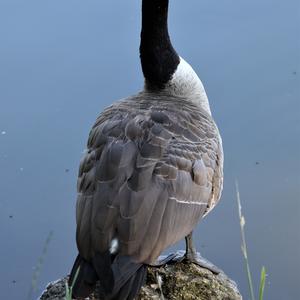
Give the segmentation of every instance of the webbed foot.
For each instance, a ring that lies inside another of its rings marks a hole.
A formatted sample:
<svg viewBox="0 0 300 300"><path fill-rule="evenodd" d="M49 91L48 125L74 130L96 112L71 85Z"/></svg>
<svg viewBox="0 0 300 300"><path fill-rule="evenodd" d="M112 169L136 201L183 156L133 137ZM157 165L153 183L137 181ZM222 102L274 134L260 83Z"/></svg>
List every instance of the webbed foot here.
<svg viewBox="0 0 300 300"><path fill-rule="evenodd" d="M201 267L206 269L217 275L223 271L220 269L212 263L203 257L201 255L199 252L196 252L192 254L185 254L184 256L184 260L196 264Z"/></svg>
<svg viewBox="0 0 300 300"><path fill-rule="evenodd" d="M217 267L212 263L206 259L202 257L200 253L196 251L195 247L194 246L192 236L192 231L190 234L186 236L185 241L186 239L186 251L178 251L174 253L167 255L160 256L155 263L150 265L153 266L160 267L167 264L173 264L179 262L187 262L196 264L201 267L206 269L217 275L218 274L222 272L222 270Z"/></svg>
<svg viewBox="0 0 300 300"><path fill-rule="evenodd" d="M192 231L190 234L185 237L186 245L185 259L188 261L196 264L203 268L204 268L210 271L215 274L218 274L222 272L221 270L209 261L207 259L203 258L199 252L197 252L193 242L192 233Z"/></svg>
<svg viewBox="0 0 300 300"><path fill-rule="evenodd" d="M163 255L159 257L158 258L151 266L158 267L165 266L163 265L169 264L173 264L181 262L186 263L184 262L197 264L199 266L208 270L217 275L218 274L222 272L222 270L217 267L212 263L206 259L201 256L199 252L194 255L190 255L185 252L185 251L181 250L174 253L172 253L168 255Z"/></svg>

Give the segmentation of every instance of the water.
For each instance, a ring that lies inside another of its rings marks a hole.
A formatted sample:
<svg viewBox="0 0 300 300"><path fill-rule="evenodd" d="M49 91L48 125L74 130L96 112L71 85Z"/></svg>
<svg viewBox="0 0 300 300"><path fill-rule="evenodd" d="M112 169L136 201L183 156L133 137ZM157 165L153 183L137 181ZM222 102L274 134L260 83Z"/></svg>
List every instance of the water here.
<svg viewBox="0 0 300 300"><path fill-rule="evenodd" d="M0 287L2 299L26 299L33 271L41 254L44 243L50 231L54 232L41 271L35 296L39 294L47 282L59 278L68 272L76 254L74 213L77 171L89 130L99 112L116 99L135 93L143 84L138 55L140 16L140 0L62 1L55 0L41 1L0 0L0 250ZM170 28L175 46L180 54L192 64L206 86L213 112L223 136L225 155L225 186L222 200L216 209L200 225L196 232L198 249L236 281L247 300L247 284L240 248L239 225L233 180L238 177L246 222L246 231L252 270L256 284L261 266L265 265L268 272L266 292L266 300L289 300L300 299L299 284L300 252L299 218L300 172L300 129L299 0L210 1L185 1L171 1Z"/></svg>

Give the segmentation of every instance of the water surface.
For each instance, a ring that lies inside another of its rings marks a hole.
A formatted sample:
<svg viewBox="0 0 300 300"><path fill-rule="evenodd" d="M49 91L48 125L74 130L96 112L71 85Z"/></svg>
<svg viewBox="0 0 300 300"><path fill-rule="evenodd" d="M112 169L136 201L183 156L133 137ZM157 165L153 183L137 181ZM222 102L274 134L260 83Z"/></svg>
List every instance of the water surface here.
<svg viewBox="0 0 300 300"><path fill-rule="evenodd" d="M69 271L76 253L75 239L75 216L76 180L78 165L84 149L89 130L99 112L115 100L134 93L143 86L138 54L140 18L140 0L107 0L95 1L63 0L26 1L18 0L0 0L0 250L0 289L2 299L26 299L33 271L49 232L53 230L53 237L49 245L34 298L41 292L46 283L60 277ZM239 224L235 199L234 180L238 177L246 222L246 230L251 265L256 284L261 266L265 265L268 271L266 300L289 300L300 299L299 284L300 252L300 201L300 135L299 0L207 1L192 0L188 1L171 1L170 28L175 47L184 58L191 63L205 84L213 112L223 137L225 154L225 184L222 200L218 206L199 226L196 232L196 245L203 255L219 266L237 282L246 299L248 294L245 272L240 250Z"/></svg>

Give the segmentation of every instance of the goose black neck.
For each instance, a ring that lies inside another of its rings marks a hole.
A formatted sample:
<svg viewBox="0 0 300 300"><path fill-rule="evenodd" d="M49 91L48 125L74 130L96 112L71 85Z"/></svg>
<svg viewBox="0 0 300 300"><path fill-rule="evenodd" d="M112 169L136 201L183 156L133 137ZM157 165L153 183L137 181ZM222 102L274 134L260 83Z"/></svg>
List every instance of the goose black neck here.
<svg viewBox="0 0 300 300"><path fill-rule="evenodd" d="M171 43L168 31L168 8L169 0L143 0L142 5L142 25L140 51L141 63L147 87L153 89L160 89L164 87L166 83L170 80L178 65L180 60L178 55L174 49Z"/></svg>

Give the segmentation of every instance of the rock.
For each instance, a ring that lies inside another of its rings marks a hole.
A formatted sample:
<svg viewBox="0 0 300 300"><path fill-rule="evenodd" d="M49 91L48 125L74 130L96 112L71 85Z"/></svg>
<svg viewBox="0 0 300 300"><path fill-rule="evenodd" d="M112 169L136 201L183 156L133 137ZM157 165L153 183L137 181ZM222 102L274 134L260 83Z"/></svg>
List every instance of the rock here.
<svg viewBox="0 0 300 300"><path fill-rule="evenodd" d="M168 265L158 268L150 268L147 277L147 283L143 288L138 298L136 299L141 300L156 299L158 300L163 299L178 300L176 299L187 300L241 300L242 298L235 283L231 280L222 272L217 275L206 269L202 268L197 265L188 263L175 263L177 264ZM161 281L161 289L159 286L159 281Z"/></svg>
<svg viewBox="0 0 300 300"><path fill-rule="evenodd" d="M237 288L236 284L222 272L217 275L206 269L194 264L181 262L182 263L177 263L165 265L162 267L150 267L148 270L147 281L136 300L168 300L222 300L242 300L242 297ZM65 300L65 289L67 278L66 276L65 278L49 284L40 299L43 300ZM93 294L88 300L97 300L100 298Z"/></svg>

